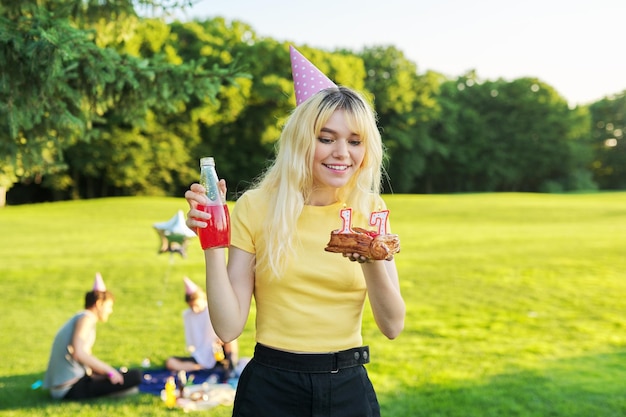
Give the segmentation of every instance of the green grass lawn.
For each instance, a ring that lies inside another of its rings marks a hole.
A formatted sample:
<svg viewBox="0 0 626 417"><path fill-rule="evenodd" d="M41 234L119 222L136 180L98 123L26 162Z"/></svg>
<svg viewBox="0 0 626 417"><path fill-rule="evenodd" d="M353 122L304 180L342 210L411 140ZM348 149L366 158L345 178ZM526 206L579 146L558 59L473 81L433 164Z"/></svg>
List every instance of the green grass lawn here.
<svg viewBox="0 0 626 417"><path fill-rule="evenodd" d="M566 195L514 194L423 195L387 196L393 231L401 236L402 251L396 257L407 307L406 331L396 340L390 342L378 333L368 308L363 325L364 341L372 347L372 363L367 366L385 417L431 416L624 417L626 411L626 192ZM173 416L184 412L167 410L158 397L144 394L121 399L103 399L79 403L60 403L50 400L46 392L31 389L31 384L43 377L52 340L59 327L82 306L84 293L91 288L95 272L99 270L116 297L115 310L108 323L100 324L94 354L116 366L138 367L145 357L157 368L168 355L185 355L181 313L185 306L183 276L203 282L203 260L197 239L192 240L186 260L177 254L157 254L159 242L152 223L165 221L187 205L182 198L135 198L88 200L0 208L0 278L2 297L0 340L0 415L21 417L42 416ZM252 315L240 342L242 356L251 356L254 340ZM231 415L229 407L219 407L203 413L219 417Z"/></svg>

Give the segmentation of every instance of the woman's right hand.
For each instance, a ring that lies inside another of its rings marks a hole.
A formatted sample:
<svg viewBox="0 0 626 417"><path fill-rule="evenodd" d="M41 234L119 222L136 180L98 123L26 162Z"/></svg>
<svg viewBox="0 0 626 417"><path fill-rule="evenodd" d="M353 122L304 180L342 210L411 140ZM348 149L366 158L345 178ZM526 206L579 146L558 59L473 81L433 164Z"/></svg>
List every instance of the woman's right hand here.
<svg viewBox="0 0 626 417"><path fill-rule="evenodd" d="M187 214L186 223L187 227L193 230L197 228L202 228L207 227L207 223L202 219L208 219L210 215L204 211L198 210L197 208L198 204L205 204L207 200L206 197L206 190L200 183L193 183L187 191L186 191L184 196L188 203L190 208ZM219 179L219 188L223 198L225 200L224 196L226 195L226 183L224 179Z"/></svg>
<svg viewBox="0 0 626 417"><path fill-rule="evenodd" d="M192 183L188 191L186 191L184 196L188 203L190 208L186 217L186 226L193 230L199 227L202 228L207 226L206 222L200 221L203 219L208 219L208 213L198 210L197 209L198 204L204 204L206 201L206 190L200 183Z"/></svg>

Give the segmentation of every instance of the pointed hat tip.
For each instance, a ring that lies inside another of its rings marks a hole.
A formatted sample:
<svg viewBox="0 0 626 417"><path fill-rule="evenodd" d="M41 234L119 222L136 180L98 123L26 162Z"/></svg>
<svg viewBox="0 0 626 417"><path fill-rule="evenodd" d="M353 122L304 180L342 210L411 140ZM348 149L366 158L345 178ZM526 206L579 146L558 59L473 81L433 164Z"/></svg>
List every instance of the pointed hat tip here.
<svg viewBox="0 0 626 417"><path fill-rule="evenodd" d="M294 47L290 44L290 57L294 87L296 98L296 105L299 105L318 92L327 88L335 88L338 86L333 82Z"/></svg>
<svg viewBox="0 0 626 417"><path fill-rule="evenodd" d="M186 276L182 279L184 280L185 288L185 294L190 295L198 291L199 287L192 281L187 277Z"/></svg>
<svg viewBox="0 0 626 417"><path fill-rule="evenodd" d="M106 291L106 286L100 273L101 272L96 272L93 288L93 291L100 291L102 292Z"/></svg>

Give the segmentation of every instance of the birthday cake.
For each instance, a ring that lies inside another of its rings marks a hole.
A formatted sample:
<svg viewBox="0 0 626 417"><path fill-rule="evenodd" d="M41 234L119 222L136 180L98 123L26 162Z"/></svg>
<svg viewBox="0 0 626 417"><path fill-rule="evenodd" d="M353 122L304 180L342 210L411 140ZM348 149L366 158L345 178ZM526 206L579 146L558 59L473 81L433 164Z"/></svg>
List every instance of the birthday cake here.
<svg viewBox="0 0 626 417"><path fill-rule="evenodd" d="M341 232L338 230L331 231L330 240L325 249L326 251L330 252L348 254L356 253L369 259L374 260L391 260L395 254L400 251L400 244L398 235L394 234L381 234L358 227L354 227L350 230L354 233Z"/></svg>

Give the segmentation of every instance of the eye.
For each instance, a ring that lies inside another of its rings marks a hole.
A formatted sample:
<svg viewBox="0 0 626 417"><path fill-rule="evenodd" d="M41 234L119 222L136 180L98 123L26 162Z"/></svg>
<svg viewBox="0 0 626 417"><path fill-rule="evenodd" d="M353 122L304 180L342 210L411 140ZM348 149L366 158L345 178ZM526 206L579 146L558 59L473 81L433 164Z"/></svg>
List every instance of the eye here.
<svg viewBox="0 0 626 417"><path fill-rule="evenodd" d="M350 145L355 146L359 146L363 143L362 142L361 140L351 140L349 141Z"/></svg>
<svg viewBox="0 0 626 417"><path fill-rule="evenodd" d="M334 140L330 138L326 137L318 137L318 141L321 143L325 144L329 144L333 143Z"/></svg>

